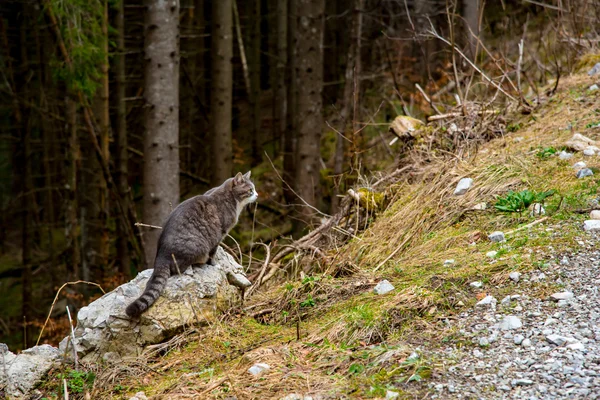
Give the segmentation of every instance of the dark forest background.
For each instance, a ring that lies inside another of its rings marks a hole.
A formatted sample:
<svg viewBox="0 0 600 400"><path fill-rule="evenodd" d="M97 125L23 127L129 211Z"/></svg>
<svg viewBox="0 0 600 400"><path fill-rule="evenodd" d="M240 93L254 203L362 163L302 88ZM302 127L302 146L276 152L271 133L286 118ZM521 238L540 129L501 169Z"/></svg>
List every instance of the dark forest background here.
<svg viewBox="0 0 600 400"><path fill-rule="evenodd" d="M573 55L584 48L590 21L598 21L598 7L591 2L576 1L384 0L2 0L0 6L0 339L15 349L33 345L58 289L67 282L93 281L107 291L152 265L159 230L135 223L160 226L172 208L184 199L202 192L241 171L251 170L260 198L245 214L225 245L246 255L254 244L296 237L338 207L339 195L364 176L398 162L402 152L390 145L389 123L400 114L424 119L433 113L432 102L443 112L457 105L451 93L469 85L472 97L478 96L477 82L483 81L467 61L471 60L508 91L514 92L502 75L515 73L519 39L526 38L525 84L531 92L573 69ZM62 338L69 322L60 316L68 303L74 311L102 293L90 284L73 284L62 290L42 342ZM252 273L259 250L242 260ZM575 42L559 55L557 48Z"/></svg>

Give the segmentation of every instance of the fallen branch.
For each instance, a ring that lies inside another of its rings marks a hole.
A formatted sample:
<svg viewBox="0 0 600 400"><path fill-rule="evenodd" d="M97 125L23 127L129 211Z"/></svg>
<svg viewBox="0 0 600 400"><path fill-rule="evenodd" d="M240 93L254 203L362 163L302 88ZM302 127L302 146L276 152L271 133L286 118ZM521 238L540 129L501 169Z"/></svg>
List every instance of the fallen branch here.
<svg viewBox="0 0 600 400"><path fill-rule="evenodd" d="M428 121L435 121L444 119L449 118L454 118L463 116L464 114L460 112L453 112L449 113L438 115L428 117ZM478 115L483 115L496 114L499 112L495 110L481 110L474 112Z"/></svg>
<svg viewBox="0 0 600 400"><path fill-rule="evenodd" d="M546 217L541 218L528 224L513 230L506 233L506 235L509 235L525 229L529 228L547 220L549 217L546 216Z"/></svg>

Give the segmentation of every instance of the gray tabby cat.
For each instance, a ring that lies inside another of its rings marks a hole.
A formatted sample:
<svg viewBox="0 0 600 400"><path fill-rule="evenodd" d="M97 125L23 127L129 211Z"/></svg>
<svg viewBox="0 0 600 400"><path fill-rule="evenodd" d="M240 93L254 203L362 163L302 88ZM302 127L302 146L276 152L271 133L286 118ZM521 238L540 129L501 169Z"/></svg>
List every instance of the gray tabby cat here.
<svg viewBox="0 0 600 400"><path fill-rule="evenodd" d="M182 273L192 264L207 264L214 265L212 259L222 239L237 222L240 214L244 206L255 201L258 197L254 185L250 180L250 171L243 175L239 173L233 178L228 179L221 185L208 191L203 195L198 195L179 204L170 214L159 238L157 253L154 264L154 271L142 295L125 309L129 317L137 317L155 302L165 286L169 276L178 274L178 268ZM177 266L172 258L176 258Z"/></svg>

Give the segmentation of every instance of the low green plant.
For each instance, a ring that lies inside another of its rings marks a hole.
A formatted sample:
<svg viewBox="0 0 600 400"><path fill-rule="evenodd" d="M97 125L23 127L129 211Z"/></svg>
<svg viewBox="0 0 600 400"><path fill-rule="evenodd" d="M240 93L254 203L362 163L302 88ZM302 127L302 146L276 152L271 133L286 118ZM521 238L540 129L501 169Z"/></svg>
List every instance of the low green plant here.
<svg viewBox="0 0 600 400"><path fill-rule="evenodd" d="M537 157L543 160L547 159L558 152L557 148L551 147L547 147L545 148L540 148L536 154Z"/></svg>
<svg viewBox="0 0 600 400"><path fill-rule="evenodd" d="M510 191L504 196L498 197L494 206L497 210L504 212L516 212L520 213L528 208L532 204L536 202L543 203L545 199L555 194L556 190L552 190L536 193L529 190L524 190L519 192Z"/></svg>
<svg viewBox="0 0 600 400"><path fill-rule="evenodd" d="M60 381L66 378L68 391L71 393L83 393L87 389L91 389L95 378L95 373L91 372L82 371L78 371L69 369L64 373L59 375ZM64 390L61 385L61 391Z"/></svg>
<svg viewBox="0 0 600 400"><path fill-rule="evenodd" d="M308 294L306 300L302 301L300 304L301 307L314 307L316 303L314 299L312 298L311 294Z"/></svg>

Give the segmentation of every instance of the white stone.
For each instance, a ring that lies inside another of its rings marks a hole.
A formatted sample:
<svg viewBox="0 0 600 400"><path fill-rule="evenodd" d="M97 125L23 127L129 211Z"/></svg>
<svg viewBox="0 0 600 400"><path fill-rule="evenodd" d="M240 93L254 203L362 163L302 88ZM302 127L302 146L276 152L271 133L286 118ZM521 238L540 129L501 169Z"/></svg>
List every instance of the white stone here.
<svg viewBox="0 0 600 400"><path fill-rule="evenodd" d="M598 90L599 86L596 84L594 84L590 86L589 89L591 91L593 91Z"/></svg>
<svg viewBox="0 0 600 400"><path fill-rule="evenodd" d="M111 358L140 355L146 345L162 342L171 337L174 333L194 324L205 325L213 322L228 305L241 302L241 291L229 284L228 275L243 275L243 268L219 246L213 260L216 265L193 265L178 275L170 277L156 302L138 318L129 318L125 313L125 308L142 294L153 270L149 269L141 272L132 281L120 286L78 311L74 345L81 361L95 361L102 358L107 353L112 353ZM66 353L71 358L72 344L65 338L59 345L62 354Z"/></svg>
<svg viewBox="0 0 600 400"><path fill-rule="evenodd" d="M511 382L512 386L528 386L533 384L533 381L528 379L513 379Z"/></svg>
<svg viewBox="0 0 600 400"><path fill-rule="evenodd" d="M262 363L259 363L255 364L251 367L248 370L249 373L255 376L258 376L271 368L268 364Z"/></svg>
<svg viewBox="0 0 600 400"><path fill-rule="evenodd" d="M500 231L496 231L488 235L489 240L493 242L502 242L506 241L504 233Z"/></svg>
<svg viewBox="0 0 600 400"><path fill-rule="evenodd" d="M583 154L586 156L594 156L596 153L596 151L593 146L592 148L591 146L584 149Z"/></svg>
<svg viewBox="0 0 600 400"><path fill-rule="evenodd" d="M3 393L11 398L17 398L26 397L29 392L35 387L48 372L51 368L59 363L61 354L58 349L46 344L33 347L23 351L17 355L10 352L3 343L3 353L0 357L0 363L4 362L6 364L0 366L0 387L4 388Z"/></svg>
<svg viewBox="0 0 600 400"><path fill-rule="evenodd" d="M572 167L576 169L582 169L587 167L586 163L582 161L575 163Z"/></svg>
<svg viewBox="0 0 600 400"><path fill-rule="evenodd" d="M593 176L594 174L592 170L588 168L584 168L577 171L576 176L577 178L581 179L589 176Z"/></svg>
<svg viewBox="0 0 600 400"><path fill-rule="evenodd" d="M497 251L490 251L486 253L486 255L488 258L492 258L496 257L497 253Z"/></svg>
<svg viewBox="0 0 600 400"><path fill-rule="evenodd" d="M479 281L475 281L470 283L470 286L474 288L481 288L483 285L483 283Z"/></svg>
<svg viewBox="0 0 600 400"><path fill-rule="evenodd" d="M575 155L572 153L570 153L563 150L559 154L559 159L563 160L567 160L573 157Z"/></svg>
<svg viewBox="0 0 600 400"><path fill-rule="evenodd" d="M513 337L513 342L517 345L521 345L524 340L525 339L523 335L518 334Z"/></svg>
<svg viewBox="0 0 600 400"><path fill-rule="evenodd" d="M583 229L586 231L595 231L600 230L600 220L587 220L585 221L584 222Z"/></svg>
<svg viewBox="0 0 600 400"><path fill-rule="evenodd" d="M395 289L393 285L387 280L382 280L375 286L373 290L374 292L375 293L379 295L383 295L388 293Z"/></svg>
<svg viewBox="0 0 600 400"><path fill-rule="evenodd" d="M470 178L462 178L458 183L454 192L454 195L462 195L466 193L472 186L474 181Z"/></svg>
<svg viewBox="0 0 600 400"><path fill-rule="evenodd" d="M496 305L497 301L493 296L489 295L485 297L476 304L476 306L484 306L491 305L492 307Z"/></svg>
<svg viewBox="0 0 600 400"><path fill-rule="evenodd" d="M594 76L595 75L600 74L600 62L598 62L588 71L588 75L590 76Z"/></svg>
<svg viewBox="0 0 600 400"><path fill-rule="evenodd" d="M600 220L600 210L592 210L590 213L590 219L593 220Z"/></svg>
<svg viewBox="0 0 600 400"><path fill-rule="evenodd" d="M554 344L558 346L561 346L566 343L576 343L577 341L576 339L563 336L556 334L551 334L546 336L546 340L550 343Z"/></svg>
<svg viewBox="0 0 600 400"><path fill-rule="evenodd" d="M385 399L388 400L395 399L399 397L399 393L394 391L388 390L387 389Z"/></svg>
<svg viewBox="0 0 600 400"><path fill-rule="evenodd" d="M487 203L483 202L477 204L471 209L475 210L479 210L479 211L488 209L487 208Z"/></svg>
<svg viewBox="0 0 600 400"><path fill-rule="evenodd" d="M534 217L544 215L546 214L546 211L544 207L541 203L533 203L531 207L531 209L530 216Z"/></svg>
<svg viewBox="0 0 600 400"><path fill-rule="evenodd" d="M563 256L563 257L560 262L561 265L566 265L567 267L570 263L569 260L567 256Z"/></svg>
<svg viewBox="0 0 600 400"><path fill-rule="evenodd" d="M453 259L448 259L444 261L444 265L447 266L454 264L455 264L455 260Z"/></svg>
<svg viewBox="0 0 600 400"><path fill-rule="evenodd" d="M564 292L555 293L550 296L552 300L558 301L563 300L569 300L573 298L574 296L574 294L572 292L566 291Z"/></svg>
<svg viewBox="0 0 600 400"><path fill-rule="evenodd" d="M521 274L520 273L515 271L515 272L510 273L509 276L510 279L515 282L519 282Z"/></svg>
<svg viewBox="0 0 600 400"><path fill-rule="evenodd" d="M133 396L128 399L130 400L146 400L148 399L145 393L146 392L141 391L139 392L138 392Z"/></svg>
<svg viewBox="0 0 600 400"><path fill-rule="evenodd" d="M530 339L527 338L523 340L521 344L522 347L530 347L531 345L532 344Z"/></svg>
<svg viewBox="0 0 600 400"><path fill-rule="evenodd" d="M585 350L584 344L580 342L577 342L569 344L565 347L571 350L576 350L581 351Z"/></svg>
<svg viewBox="0 0 600 400"><path fill-rule="evenodd" d="M520 319L518 317L514 316L506 316L502 321L500 324L500 329L503 330L510 330L517 329L522 327L522 323Z"/></svg>

